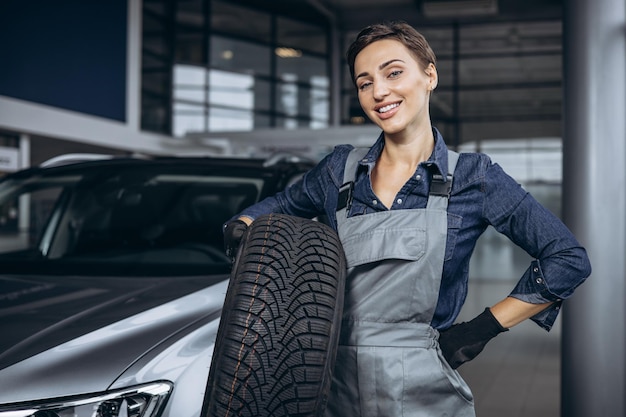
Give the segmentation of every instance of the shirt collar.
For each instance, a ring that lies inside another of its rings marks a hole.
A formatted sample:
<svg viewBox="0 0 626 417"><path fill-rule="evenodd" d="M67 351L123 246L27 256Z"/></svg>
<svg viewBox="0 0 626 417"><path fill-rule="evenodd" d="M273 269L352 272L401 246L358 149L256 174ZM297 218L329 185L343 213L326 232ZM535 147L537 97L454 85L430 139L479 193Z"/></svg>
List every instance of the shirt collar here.
<svg viewBox="0 0 626 417"><path fill-rule="evenodd" d="M433 152L427 161L422 162L421 164L432 170L433 174L439 174L446 178L448 171L448 149L440 132L433 126L433 132L435 143ZM359 161L359 164L368 166L370 170L374 165L381 153L384 146L384 134L382 131L378 138L361 161Z"/></svg>

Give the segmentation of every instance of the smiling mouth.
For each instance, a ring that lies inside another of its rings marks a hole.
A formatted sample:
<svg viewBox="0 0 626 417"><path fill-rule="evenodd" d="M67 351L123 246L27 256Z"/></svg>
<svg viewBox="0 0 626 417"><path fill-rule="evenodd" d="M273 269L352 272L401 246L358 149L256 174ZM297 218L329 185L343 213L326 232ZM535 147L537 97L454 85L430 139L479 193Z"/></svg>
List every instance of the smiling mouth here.
<svg viewBox="0 0 626 417"><path fill-rule="evenodd" d="M380 108L377 111L380 113L385 113L399 106L401 104L397 103L393 103Z"/></svg>

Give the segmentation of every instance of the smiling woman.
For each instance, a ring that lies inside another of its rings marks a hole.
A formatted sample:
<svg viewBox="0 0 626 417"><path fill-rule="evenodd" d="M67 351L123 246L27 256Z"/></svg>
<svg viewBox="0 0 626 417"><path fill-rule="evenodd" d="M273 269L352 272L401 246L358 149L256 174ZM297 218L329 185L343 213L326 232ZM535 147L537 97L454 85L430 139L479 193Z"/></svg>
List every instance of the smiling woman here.
<svg viewBox="0 0 626 417"><path fill-rule="evenodd" d="M475 416L473 394L456 369L477 356L491 339L529 318L548 331L554 324L562 303L591 272L586 252L562 222L528 193L485 154L450 152L440 132L431 124L429 103L439 79L434 54L423 36L405 22L388 22L363 28L349 48L347 58L362 110L382 131L372 147L338 146L296 184L246 209L225 226L225 240L231 251L237 246L237 232L271 212L308 217L324 215L338 234L345 252L348 269L342 328L326 416L371 416L384 410L385 415L429 417L434 415ZM508 296L492 305L469 322L454 324L467 296L469 262L478 239L490 225L534 258Z"/></svg>

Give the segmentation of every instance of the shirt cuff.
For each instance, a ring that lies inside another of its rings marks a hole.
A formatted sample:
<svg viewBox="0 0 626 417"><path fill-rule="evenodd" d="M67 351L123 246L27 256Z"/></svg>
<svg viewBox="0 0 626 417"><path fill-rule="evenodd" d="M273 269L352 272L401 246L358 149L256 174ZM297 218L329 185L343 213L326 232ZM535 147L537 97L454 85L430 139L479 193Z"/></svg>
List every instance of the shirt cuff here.
<svg viewBox="0 0 626 417"><path fill-rule="evenodd" d="M509 296L532 304L554 303L541 312L530 318L541 327L548 331L551 329L561 309L562 301L558 296L551 292L547 284L542 270L539 261L535 260L531 264Z"/></svg>

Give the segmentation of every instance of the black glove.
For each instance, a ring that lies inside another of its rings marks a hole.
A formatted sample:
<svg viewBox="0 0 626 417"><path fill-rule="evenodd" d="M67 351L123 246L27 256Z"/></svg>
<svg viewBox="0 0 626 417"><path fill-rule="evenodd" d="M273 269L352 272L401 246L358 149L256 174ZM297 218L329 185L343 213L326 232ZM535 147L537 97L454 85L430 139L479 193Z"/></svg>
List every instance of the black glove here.
<svg viewBox="0 0 626 417"><path fill-rule="evenodd" d="M502 332L508 331L508 329L503 327L496 319L488 307L482 313L470 321L453 325L448 329L440 332L439 342L444 357L453 369L457 368L462 364L475 358L484 348L487 342Z"/></svg>
<svg viewBox="0 0 626 417"><path fill-rule="evenodd" d="M224 246L226 255L234 262L237 252L239 246L245 232L248 226L246 223L241 220L234 220L227 223L224 228Z"/></svg>

